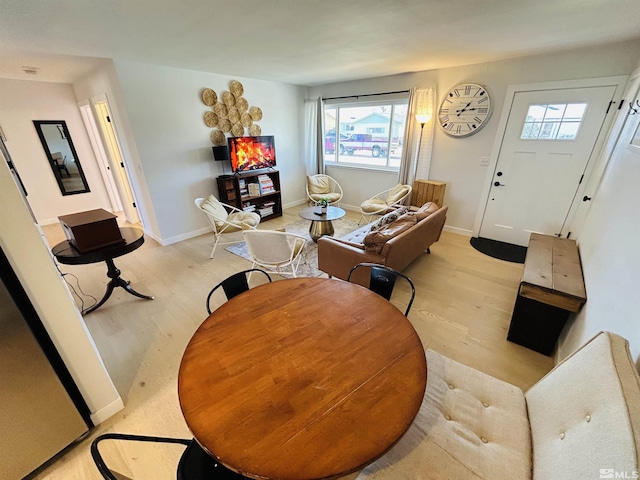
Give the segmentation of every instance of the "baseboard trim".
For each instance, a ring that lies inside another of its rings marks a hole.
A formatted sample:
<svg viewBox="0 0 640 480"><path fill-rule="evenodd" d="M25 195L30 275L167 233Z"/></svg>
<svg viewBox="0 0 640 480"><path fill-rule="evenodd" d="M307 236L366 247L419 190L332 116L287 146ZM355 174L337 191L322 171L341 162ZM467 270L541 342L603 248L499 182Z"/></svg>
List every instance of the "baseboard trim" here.
<svg viewBox="0 0 640 480"><path fill-rule="evenodd" d="M473 237L473 231L471 230L454 227L449 226L445 225L443 229L444 231L457 234L462 235L469 237Z"/></svg>
<svg viewBox="0 0 640 480"><path fill-rule="evenodd" d="M118 397L115 401L103 408L95 412L90 415L91 421L96 425L100 424L120 411L125 408L121 397Z"/></svg>

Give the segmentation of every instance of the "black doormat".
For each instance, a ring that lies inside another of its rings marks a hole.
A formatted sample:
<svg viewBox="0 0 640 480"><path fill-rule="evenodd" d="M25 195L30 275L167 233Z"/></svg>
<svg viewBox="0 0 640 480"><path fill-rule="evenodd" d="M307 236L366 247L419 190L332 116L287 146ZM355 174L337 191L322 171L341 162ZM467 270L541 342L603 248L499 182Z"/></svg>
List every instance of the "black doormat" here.
<svg viewBox="0 0 640 480"><path fill-rule="evenodd" d="M524 264L527 248L522 246L507 243L480 237L472 237L470 240L470 244L477 250L482 253L498 259L516 263Z"/></svg>

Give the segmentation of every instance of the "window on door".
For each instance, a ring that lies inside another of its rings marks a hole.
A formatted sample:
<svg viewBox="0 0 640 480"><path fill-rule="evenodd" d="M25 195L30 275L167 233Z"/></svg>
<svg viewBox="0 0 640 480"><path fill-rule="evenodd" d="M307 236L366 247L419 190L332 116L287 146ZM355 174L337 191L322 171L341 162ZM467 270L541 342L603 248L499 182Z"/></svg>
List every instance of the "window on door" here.
<svg viewBox="0 0 640 480"><path fill-rule="evenodd" d="M539 104L529 105L528 111L523 126L520 138L523 140L576 140L587 107L587 103L566 103L564 104Z"/></svg>

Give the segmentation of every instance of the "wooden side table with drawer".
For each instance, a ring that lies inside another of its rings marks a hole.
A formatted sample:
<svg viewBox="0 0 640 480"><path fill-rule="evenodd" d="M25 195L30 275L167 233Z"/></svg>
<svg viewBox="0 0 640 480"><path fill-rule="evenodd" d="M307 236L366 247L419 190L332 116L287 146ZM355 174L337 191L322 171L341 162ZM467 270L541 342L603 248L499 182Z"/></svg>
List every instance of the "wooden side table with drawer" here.
<svg viewBox="0 0 640 480"><path fill-rule="evenodd" d="M578 249L575 240L566 239L533 233L530 238L524 266L524 270L515 304L507 339L548 356L553 353L559 336L570 313L577 312L586 301L586 292Z"/></svg>

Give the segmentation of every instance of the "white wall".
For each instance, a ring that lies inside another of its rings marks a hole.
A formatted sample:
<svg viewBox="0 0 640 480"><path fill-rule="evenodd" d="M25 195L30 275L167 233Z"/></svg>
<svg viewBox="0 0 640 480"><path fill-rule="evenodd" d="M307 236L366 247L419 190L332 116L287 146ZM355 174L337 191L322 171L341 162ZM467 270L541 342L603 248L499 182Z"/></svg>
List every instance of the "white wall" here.
<svg viewBox="0 0 640 480"><path fill-rule="evenodd" d="M204 124L203 115L209 108L200 99L202 88L212 88L219 96L228 89L231 79L239 80L244 86L244 96L251 106L259 106L263 112L263 118L259 123L263 135L275 135L277 167L280 172L283 203L289 204L304 200L304 163L302 159L303 117L304 101L302 87L217 74L129 62L115 61L115 67L131 127L155 212L162 242L168 244L208 231L205 218L196 209L193 202L195 198L217 192L216 177L224 173L223 166L230 174L229 162L214 162L210 137L211 129Z"/></svg>
<svg viewBox="0 0 640 480"><path fill-rule="evenodd" d="M0 124L7 138L6 144L27 191L30 205L39 224L58 223L58 216L99 208L110 209L110 203L71 85L20 80L0 79ZM91 191L86 193L62 196L43 147L37 134L32 120L64 120L67 126Z"/></svg>
<svg viewBox="0 0 640 480"><path fill-rule="evenodd" d="M154 206L151 200L144 173L136 145L136 140L132 131L114 66L112 61L105 61L101 67L85 77L74 82L73 86L78 102L87 102L95 106L95 97L106 95L111 112L111 121L116 132L129 178L145 233L157 241L162 242Z"/></svg>
<svg viewBox="0 0 640 480"><path fill-rule="evenodd" d="M460 232L472 232L482 192L483 183L491 180L487 175L487 166L480 166L480 159L491 154L508 85L622 75L627 75L632 72L638 60L640 42L633 41L546 55L534 56L466 66L405 74L315 87L308 89L308 98L341 96L404 90L414 87L435 87L438 105L446 90L462 81L473 81L485 85L491 93L495 104L494 114L484 128L474 135L464 138L452 138L444 134L438 126L435 130L430 179L447 182L445 203L449 206L447 227ZM362 172L361 179L366 183L368 173Z"/></svg>
<svg viewBox="0 0 640 480"><path fill-rule="evenodd" d="M640 357L640 297L637 292L640 281L640 249L637 244L640 236L638 180L640 179L640 147L628 144L635 133L640 136L640 114L627 115L628 109L626 104L619 114L625 117L626 122L599 188L592 197L591 206L578 240L587 292L587 301L580 312L569 323L559 342L558 357L563 358L602 329L616 332L629 340L632 354L636 360ZM625 95L626 102L638 99L637 80L634 89ZM635 78L640 77L640 69L634 73Z"/></svg>
<svg viewBox="0 0 640 480"><path fill-rule="evenodd" d="M0 206L0 245L8 258L52 340L76 383L92 414L92 420L97 424L123 408L122 401L105 368L81 316L76 308L72 298L56 269L47 247L35 224L2 156L0 154Z"/></svg>

